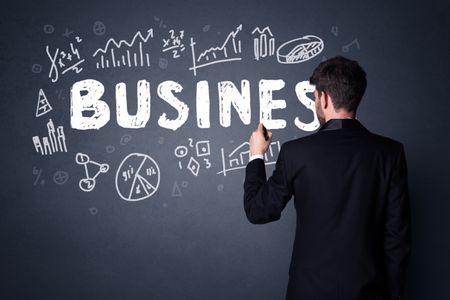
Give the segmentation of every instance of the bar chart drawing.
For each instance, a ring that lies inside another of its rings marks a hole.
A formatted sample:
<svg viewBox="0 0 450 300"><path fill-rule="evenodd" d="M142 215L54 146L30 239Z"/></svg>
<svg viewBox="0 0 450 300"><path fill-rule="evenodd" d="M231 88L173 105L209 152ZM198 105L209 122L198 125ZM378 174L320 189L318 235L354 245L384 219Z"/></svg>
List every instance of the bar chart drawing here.
<svg viewBox="0 0 450 300"><path fill-rule="evenodd" d="M242 30L242 23L236 29L228 34L227 37L221 46L212 47L200 53L200 55L196 56L195 49L196 42L194 40L191 36L190 43L192 54L192 66L188 69L193 71L195 77L197 73L197 69L208 66L213 64L222 63L233 61L242 60L242 59L239 55L242 53L241 40L236 37Z"/></svg>
<svg viewBox="0 0 450 300"><path fill-rule="evenodd" d="M261 30L258 26L252 31L252 35L255 35L254 40L254 55L256 60L259 60L268 56L273 56L275 53L275 39L268 25Z"/></svg>
<svg viewBox="0 0 450 300"><path fill-rule="evenodd" d="M150 58L149 51L147 51L148 47L145 47L153 36L153 29L148 29L145 36L139 30L130 41L125 40L121 40L117 42L114 38L110 38L107 42L104 48L100 48L95 51L92 56L97 58L96 65L95 63L97 69L128 67L150 67Z"/></svg>
<svg viewBox="0 0 450 300"><path fill-rule="evenodd" d="M51 118L47 124L48 136L42 138L42 143L39 136L33 136L32 139L36 151L42 155L51 155L56 152L67 152L67 149L65 140L66 140L64 132L63 126L58 126L55 131L55 126Z"/></svg>

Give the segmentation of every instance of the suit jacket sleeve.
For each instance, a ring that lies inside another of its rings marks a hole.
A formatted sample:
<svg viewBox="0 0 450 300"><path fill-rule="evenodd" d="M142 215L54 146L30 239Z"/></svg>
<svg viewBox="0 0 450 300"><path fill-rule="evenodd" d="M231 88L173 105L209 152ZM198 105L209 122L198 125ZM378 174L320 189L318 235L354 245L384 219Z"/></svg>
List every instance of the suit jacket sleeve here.
<svg viewBox="0 0 450 300"><path fill-rule="evenodd" d="M244 206L247 217L251 223L262 224L277 220L280 218L282 211L292 196L292 192L287 182L286 167L284 147L282 147L272 176L266 181L265 165L263 159L256 159L249 162L246 168L246 173L244 185Z"/></svg>
<svg viewBox="0 0 450 300"><path fill-rule="evenodd" d="M406 275L406 268L409 263L411 239L410 226L410 208L407 178L407 166L403 147L402 145L393 167L389 187L387 198L385 229L384 248L387 277L387 283L390 299L404 299L404 290Z"/></svg>

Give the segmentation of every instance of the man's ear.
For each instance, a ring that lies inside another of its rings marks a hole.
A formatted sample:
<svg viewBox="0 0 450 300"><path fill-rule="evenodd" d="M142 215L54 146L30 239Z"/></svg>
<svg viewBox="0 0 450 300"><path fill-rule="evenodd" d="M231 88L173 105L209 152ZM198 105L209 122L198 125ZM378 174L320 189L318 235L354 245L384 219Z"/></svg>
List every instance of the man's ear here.
<svg viewBox="0 0 450 300"><path fill-rule="evenodd" d="M320 97L322 109L326 109L328 106L329 105L331 104L330 101L329 95L324 91L323 90Z"/></svg>

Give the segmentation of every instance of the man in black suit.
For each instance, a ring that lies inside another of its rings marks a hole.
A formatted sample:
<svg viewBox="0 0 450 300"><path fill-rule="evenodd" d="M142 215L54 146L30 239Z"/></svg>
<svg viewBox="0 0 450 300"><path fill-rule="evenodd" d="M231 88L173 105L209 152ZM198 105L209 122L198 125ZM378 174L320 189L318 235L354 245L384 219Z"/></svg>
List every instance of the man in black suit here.
<svg viewBox="0 0 450 300"><path fill-rule="evenodd" d="M315 86L315 100L316 114L321 125L318 132L283 144L272 176L267 181L263 156L271 143L272 132L266 131L261 123L250 137L250 161L247 166L244 187L244 204L246 215L250 222L260 224L278 220L284 208L293 195L297 214L296 231L289 276L286 299L317 300L379 300L404 299L404 289L406 270L410 255L410 208L407 181L407 169L403 145L396 141L370 132L355 118L357 108L366 89L366 74L357 62L341 57L336 57L323 62L315 69L309 81Z"/></svg>

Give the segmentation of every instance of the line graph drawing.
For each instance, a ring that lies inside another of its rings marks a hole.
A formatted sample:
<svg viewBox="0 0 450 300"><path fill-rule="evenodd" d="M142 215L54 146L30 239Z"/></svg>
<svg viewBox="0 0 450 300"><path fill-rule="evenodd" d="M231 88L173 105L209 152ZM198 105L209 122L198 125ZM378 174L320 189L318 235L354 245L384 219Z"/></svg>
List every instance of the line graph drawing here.
<svg viewBox="0 0 450 300"><path fill-rule="evenodd" d="M254 40L254 55L256 60L269 56L273 56L275 52L275 39L268 25L261 30L258 26L252 31L252 35L255 35Z"/></svg>
<svg viewBox="0 0 450 300"><path fill-rule="evenodd" d="M239 55L242 53L241 40L236 37L242 30L242 23L235 30L230 32L221 46L211 47L202 52L196 57L195 47L196 43L192 36L190 39L190 43L192 55L192 66L188 69L193 71L195 77L197 73L197 69L205 67L213 64L229 62L243 59Z"/></svg>
<svg viewBox="0 0 450 300"><path fill-rule="evenodd" d="M309 60L313 58L322 52L324 48L324 44L322 39L316 36L312 35L307 35L302 37L294 39L284 43L278 48L276 53L278 62L282 64L294 64L304 62Z"/></svg>
<svg viewBox="0 0 450 300"><path fill-rule="evenodd" d="M244 169L249 161L250 157L249 142L244 142L234 149L230 154L226 155L223 147L221 150L222 170L216 173L226 176L228 172L237 170ZM264 156L265 165L275 164L280 150L281 148L280 141L275 141L270 144L268 150Z"/></svg>
<svg viewBox="0 0 450 300"><path fill-rule="evenodd" d="M123 200L130 201L139 201L150 197L157 191L160 183L160 170L158 165L149 155L138 153L131 153L124 158L117 170L115 180L115 184L118 194Z"/></svg>
<svg viewBox="0 0 450 300"><path fill-rule="evenodd" d="M144 44L147 44L150 39L153 38L153 29L151 28L146 31L145 38L139 30L130 41L122 40L117 41L113 38L109 39L103 48L99 48L94 52L92 56L97 58L96 67L98 69L126 67L143 67L145 66L150 67L150 59L149 52L144 50Z"/></svg>

